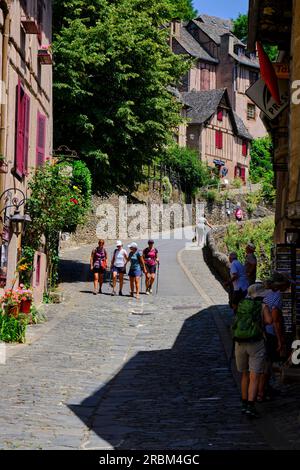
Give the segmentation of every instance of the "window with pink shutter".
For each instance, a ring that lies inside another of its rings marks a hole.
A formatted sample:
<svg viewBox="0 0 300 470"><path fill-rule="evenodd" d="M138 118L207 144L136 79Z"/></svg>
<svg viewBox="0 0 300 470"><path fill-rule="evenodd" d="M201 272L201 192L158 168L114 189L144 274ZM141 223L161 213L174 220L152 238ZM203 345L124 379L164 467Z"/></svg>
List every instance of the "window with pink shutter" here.
<svg viewBox="0 0 300 470"><path fill-rule="evenodd" d="M46 117L40 113L38 111L37 124L37 135L36 158L37 166L43 165L45 161L45 150L46 128Z"/></svg>
<svg viewBox="0 0 300 470"><path fill-rule="evenodd" d="M41 266L41 255L38 254L36 260L36 280L35 285L38 287L40 284Z"/></svg>
<svg viewBox="0 0 300 470"><path fill-rule="evenodd" d="M15 170L17 175L22 178L25 174L27 170L28 166L29 135L30 117L30 98L25 92L20 80L18 82L16 97L17 97L16 114L16 133L15 156Z"/></svg>
<svg viewBox="0 0 300 470"><path fill-rule="evenodd" d="M217 116L217 120L221 122L223 121L223 109L219 108L218 109Z"/></svg>
<svg viewBox="0 0 300 470"><path fill-rule="evenodd" d="M248 145L247 141L244 140L242 143L242 155L246 157L248 153Z"/></svg>
<svg viewBox="0 0 300 470"><path fill-rule="evenodd" d="M222 149L223 147L223 134L221 130L216 130L216 148L218 149Z"/></svg>

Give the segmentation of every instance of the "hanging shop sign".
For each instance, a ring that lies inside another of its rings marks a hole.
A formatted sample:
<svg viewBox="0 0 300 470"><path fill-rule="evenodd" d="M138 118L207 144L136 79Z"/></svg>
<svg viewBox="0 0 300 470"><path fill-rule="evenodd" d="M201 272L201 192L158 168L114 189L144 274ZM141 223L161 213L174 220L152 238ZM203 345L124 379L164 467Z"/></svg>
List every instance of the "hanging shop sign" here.
<svg viewBox="0 0 300 470"><path fill-rule="evenodd" d="M280 115L288 105L290 96L289 83L287 80L278 80L279 92L280 98L280 102L278 105L275 100L272 96L267 86L263 80L259 79L246 91L246 95L263 111L270 120L274 119Z"/></svg>
<svg viewBox="0 0 300 470"><path fill-rule="evenodd" d="M287 80L290 78L290 68L288 63L273 63L273 65L276 75L278 79Z"/></svg>

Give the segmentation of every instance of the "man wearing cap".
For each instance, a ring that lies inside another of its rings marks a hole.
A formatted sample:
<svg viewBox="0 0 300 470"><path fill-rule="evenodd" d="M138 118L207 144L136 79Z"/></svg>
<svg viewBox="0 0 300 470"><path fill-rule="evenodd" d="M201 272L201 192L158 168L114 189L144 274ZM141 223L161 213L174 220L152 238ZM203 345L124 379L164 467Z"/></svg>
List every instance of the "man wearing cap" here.
<svg viewBox="0 0 300 470"><path fill-rule="evenodd" d="M112 296L116 295L116 291L117 275L119 275L119 295L123 295L122 291L123 287L124 279L124 275L126 272L126 263L128 259L128 256L126 251L123 247L122 241L118 240L116 243L116 248L114 251L113 257L111 263L111 269L113 277L113 287Z"/></svg>
<svg viewBox="0 0 300 470"><path fill-rule="evenodd" d="M256 282L257 268L257 259L254 253L255 253L256 248L254 244L250 242L249 242L246 247L246 252L245 265L246 273L249 284L250 285L254 284Z"/></svg>
<svg viewBox="0 0 300 470"><path fill-rule="evenodd" d="M154 246L154 240L150 239L148 242L148 247L143 250L143 256L145 261L145 265L147 270L146 283L146 293L147 295L152 294L152 287L155 281L157 264L158 265L159 264L158 251Z"/></svg>

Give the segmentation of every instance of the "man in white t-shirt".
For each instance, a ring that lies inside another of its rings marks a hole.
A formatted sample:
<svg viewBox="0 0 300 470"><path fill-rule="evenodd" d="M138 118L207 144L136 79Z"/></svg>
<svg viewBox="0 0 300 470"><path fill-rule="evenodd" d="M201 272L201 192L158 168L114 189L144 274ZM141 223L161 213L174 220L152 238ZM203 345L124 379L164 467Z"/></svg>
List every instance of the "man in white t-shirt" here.
<svg viewBox="0 0 300 470"><path fill-rule="evenodd" d="M114 252L111 264L111 268L113 279L113 287L112 296L116 295L116 289L117 277L119 274L119 295L123 295L122 291L123 287L124 279L124 275L126 272L126 268L125 266L128 259L128 255L126 251L123 247L122 241L118 240L116 244L116 248Z"/></svg>
<svg viewBox="0 0 300 470"><path fill-rule="evenodd" d="M231 306L235 314L236 313L237 307L239 302L246 297L249 284L247 277L246 272L245 266L239 261L235 252L231 252L229 256L229 260L231 264L230 269L230 276L233 287L233 291L231 301Z"/></svg>

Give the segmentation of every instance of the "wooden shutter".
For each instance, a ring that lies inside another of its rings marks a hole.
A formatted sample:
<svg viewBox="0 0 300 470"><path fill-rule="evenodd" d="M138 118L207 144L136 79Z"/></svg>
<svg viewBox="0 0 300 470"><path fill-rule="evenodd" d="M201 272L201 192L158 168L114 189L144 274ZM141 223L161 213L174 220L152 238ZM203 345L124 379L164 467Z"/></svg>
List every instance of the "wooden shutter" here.
<svg viewBox="0 0 300 470"><path fill-rule="evenodd" d="M24 167L24 137L25 117L24 94L25 96L24 90L21 84L20 79L17 86L16 100L17 98L16 109L16 135L15 142L16 140L15 147L15 169L16 173L19 177L23 177Z"/></svg>
<svg viewBox="0 0 300 470"><path fill-rule="evenodd" d="M246 176L246 169L243 167L241 167L240 170L240 177L243 181L244 182L245 182Z"/></svg>
<svg viewBox="0 0 300 470"><path fill-rule="evenodd" d="M24 161L23 170L23 174L27 173L28 169L28 163L29 143L29 139L30 119L30 100L29 96L25 94L24 113L24 150L23 163Z"/></svg>
<svg viewBox="0 0 300 470"><path fill-rule="evenodd" d="M216 148L218 149L222 149L223 147L223 135L221 130L216 130Z"/></svg>
<svg viewBox="0 0 300 470"><path fill-rule="evenodd" d="M43 165L45 161L45 148L46 126L46 117L40 113L38 111L37 124L37 133L36 154L36 158L37 166Z"/></svg>
<svg viewBox="0 0 300 470"><path fill-rule="evenodd" d="M242 145L242 155L246 157L248 152L248 145L247 141L243 140Z"/></svg>
<svg viewBox="0 0 300 470"><path fill-rule="evenodd" d="M238 174L238 171L239 167L237 166L235 166L234 171L234 177L236 178Z"/></svg>
<svg viewBox="0 0 300 470"><path fill-rule="evenodd" d="M219 108L218 109L217 116L217 120L222 122L223 120L223 109Z"/></svg>

